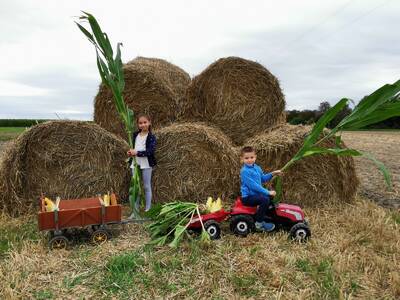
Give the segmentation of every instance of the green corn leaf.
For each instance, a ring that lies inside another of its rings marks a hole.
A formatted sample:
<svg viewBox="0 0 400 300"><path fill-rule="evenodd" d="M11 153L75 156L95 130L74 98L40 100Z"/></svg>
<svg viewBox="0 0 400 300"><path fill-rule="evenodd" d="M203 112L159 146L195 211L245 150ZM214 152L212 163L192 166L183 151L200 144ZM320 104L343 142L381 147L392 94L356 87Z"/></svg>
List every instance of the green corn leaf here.
<svg viewBox="0 0 400 300"><path fill-rule="evenodd" d="M375 164L382 173L384 177L385 181L386 184L390 191L391 189L392 191L392 181L390 172L388 170L384 164L376 159L372 154L363 151L359 151L362 153L362 156L370 160L375 163Z"/></svg>
<svg viewBox="0 0 400 300"><path fill-rule="evenodd" d="M166 243L168 236L162 236L157 238L156 238L152 240L148 243L149 245L160 246L164 246Z"/></svg>
<svg viewBox="0 0 400 300"><path fill-rule="evenodd" d="M98 54L97 57L97 65L99 72L100 75L102 80L102 83L106 85L107 86L109 86L103 70L102 66L100 62L101 59ZM97 50L96 51L97 53Z"/></svg>
<svg viewBox="0 0 400 300"><path fill-rule="evenodd" d="M178 225L175 228L174 233L174 237L173 241L168 245L173 248L177 248L181 240L182 240L183 234L185 232L186 228L186 226Z"/></svg>
<svg viewBox="0 0 400 300"><path fill-rule="evenodd" d="M337 148L340 148L342 143L341 136L339 135L337 136L335 136L335 144Z"/></svg>
<svg viewBox="0 0 400 300"><path fill-rule="evenodd" d="M400 116L400 101L397 100L392 102L386 103L380 107L375 110L372 114L365 116L361 119L357 120L347 123L345 129L348 130L352 130L357 129L364 128L369 125L375 124L379 122L383 121L389 118L394 117Z"/></svg>
<svg viewBox="0 0 400 300"><path fill-rule="evenodd" d="M92 34L91 35L89 31L88 31L81 25L77 22L75 22L79 29L86 35L90 42L93 42L91 43L95 44L94 38Z"/></svg>
<svg viewBox="0 0 400 300"><path fill-rule="evenodd" d="M276 193L275 197L273 198L273 202L275 203L279 203L282 197L282 179L279 175L278 177L274 177L273 181L274 180L275 181L274 185Z"/></svg>
<svg viewBox="0 0 400 300"><path fill-rule="evenodd" d="M303 157L311 156L321 154L327 154L341 156L360 156L363 154L359 151L354 149L344 148L330 148L314 147L310 147L303 155Z"/></svg>
<svg viewBox="0 0 400 300"><path fill-rule="evenodd" d="M284 170L294 162L302 158L303 153L307 151L309 148L315 144L323 131L325 127L337 114L339 112L347 105L348 101L347 99L342 99L335 105L326 112L318 121L314 126L312 130L305 140L302 147L296 154L293 159L293 161L289 161L282 169Z"/></svg>
<svg viewBox="0 0 400 300"><path fill-rule="evenodd" d="M338 124L337 128L341 130L352 130L354 123L361 123L362 125L363 120L370 118L374 116L374 112L377 111L381 114L383 111L378 109L380 109L387 103L393 100L393 99L400 91L400 80L399 80L393 84L387 84L383 86L368 96L363 98L359 103L353 110L351 114L346 117ZM380 117L377 122L387 119L388 117L385 118L385 115L381 115L381 119ZM373 124L372 122L367 124Z"/></svg>
<svg viewBox="0 0 400 300"><path fill-rule="evenodd" d="M210 235L206 232L208 231L202 230L200 238L200 241L203 243L209 243L211 240Z"/></svg>
<svg viewBox="0 0 400 300"><path fill-rule="evenodd" d="M90 14L86 14L88 15L87 19L89 22L93 32L95 38L99 46L102 50L106 58L112 58L113 54L112 48L110 44L106 39L96 19Z"/></svg>

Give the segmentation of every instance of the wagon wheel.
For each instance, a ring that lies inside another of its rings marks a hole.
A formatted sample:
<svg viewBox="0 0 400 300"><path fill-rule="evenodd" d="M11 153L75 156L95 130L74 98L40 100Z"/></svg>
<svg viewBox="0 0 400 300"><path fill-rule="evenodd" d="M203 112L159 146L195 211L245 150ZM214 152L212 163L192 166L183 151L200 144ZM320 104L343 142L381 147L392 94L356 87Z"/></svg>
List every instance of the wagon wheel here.
<svg viewBox="0 0 400 300"><path fill-rule="evenodd" d="M52 238L50 240L48 244L50 249L53 250L55 250L66 249L68 245L68 240L65 236L61 235L59 236L55 236Z"/></svg>
<svg viewBox="0 0 400 300"><path fill-rule="evenodd" d="M97 229L99 230L94 231L91 236L91 241L94 245L95 244L99 245L109 240L110 239L110 235L106 230L102 229Z"/></svg>

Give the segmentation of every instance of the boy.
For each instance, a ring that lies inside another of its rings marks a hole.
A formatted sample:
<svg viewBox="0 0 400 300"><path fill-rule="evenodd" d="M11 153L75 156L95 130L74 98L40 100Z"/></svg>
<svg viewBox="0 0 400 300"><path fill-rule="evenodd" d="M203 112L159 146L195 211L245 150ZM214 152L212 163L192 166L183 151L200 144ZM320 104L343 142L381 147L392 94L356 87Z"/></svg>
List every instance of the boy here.
<svg viewBox="0 0 400 300"><path fill-rule="evenodd" d="M263 221L270 203L270 196L276 196L276 191L270 191L263 187L262 184L270 180L275 175L280 175L283 173L279 170L273 171L274 172L264 174L262 170L255 162L257 157L254 148L246 146L241 149L241 161L243 165L240 172L241 182L241 189L242 203L247 206L258 206L258 208L255 217L255 225L257 229L269 232L275 229L275 225L272 223L268 223Z"/></svg>

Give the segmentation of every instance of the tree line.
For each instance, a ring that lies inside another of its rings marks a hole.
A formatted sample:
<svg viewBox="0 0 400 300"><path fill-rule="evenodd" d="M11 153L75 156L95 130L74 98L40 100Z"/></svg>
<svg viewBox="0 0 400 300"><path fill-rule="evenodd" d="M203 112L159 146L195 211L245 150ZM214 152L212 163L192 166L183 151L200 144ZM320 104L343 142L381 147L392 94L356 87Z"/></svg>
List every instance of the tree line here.
<svg viewBox="0 0 400 300"><path fill-rule="evenodd" d="M310 109L302 110L290 110L286 111L286 119L289 124L295 125L304 124L302 125L312 124L318 121L318 120L331 106L329 102L325 101L320 103L317 110L308 110ZM367 127L364 129L400 129L400 117L394 117ZM348 105L326 126L329 128L333 128L337 126L341 120L352 112L352 108Z"/></svg>

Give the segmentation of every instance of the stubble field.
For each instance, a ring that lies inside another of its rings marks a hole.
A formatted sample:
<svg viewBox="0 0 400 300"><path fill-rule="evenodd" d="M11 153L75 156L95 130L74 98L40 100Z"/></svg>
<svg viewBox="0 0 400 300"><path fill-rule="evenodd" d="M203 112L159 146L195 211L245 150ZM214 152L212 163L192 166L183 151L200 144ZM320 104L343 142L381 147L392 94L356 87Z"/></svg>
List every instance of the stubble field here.
<svg viewBox="0 0 400 300"><path fill-rule="evenodd" d="M400 207L400 131L355 131L353 132L345 132L342 137L346 144L350 147L368 152L372 154L379 160L384 163L392 175L393 185L393 190L389 191L386 186L381 172L377 168L373 162L364 158L355 157L357 171L361 182L359 193L360 195L372 200L385 207L399 209Z"/></svg>
<svg viewBox="0 0 400 300"><path fill-rule="evenodd" d="M239 238L229 233L229 229L224 227L221 239L206 245L195 242L185 243L177 250L166 247L150 249L144 245L150 240L143 225L134 224L113 227L114 239L100 246L92 246L86 240L84 235L77 237L66 251L49 251L46 246L46 236L37 232L36 215L31 215L15 218L0 214L0 299L7 299L400 299L400 212L394 207L398 207L399 169L400 132L347 132L343 137L348 146L369 151L386 164L393 174L396 192L386 192L382 176L371 163L357 159L357 169L361 176L360 196L355 203L333 206L328 203L322 208L304 210L310 222L313 236L307 244L299 244L289 241L285 232L269 234L252 234L245 238ZM370 197L390 209L379 206L365 197ZM6 144L0 142L0 155Z"/></svg>

